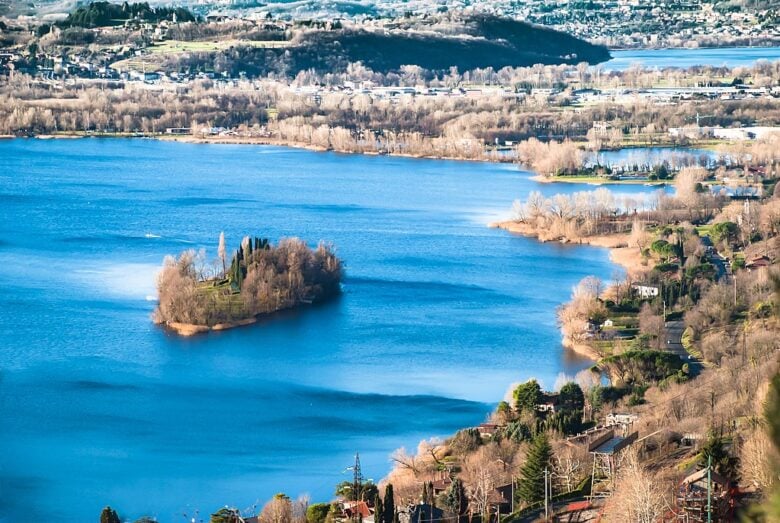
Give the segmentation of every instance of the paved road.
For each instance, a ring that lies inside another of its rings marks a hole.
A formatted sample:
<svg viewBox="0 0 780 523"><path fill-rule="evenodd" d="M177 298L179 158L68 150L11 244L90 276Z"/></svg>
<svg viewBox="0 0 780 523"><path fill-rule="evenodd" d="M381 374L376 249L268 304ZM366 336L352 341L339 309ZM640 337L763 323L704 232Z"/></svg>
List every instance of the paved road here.
<svg viewBox="0 0 780 523"><path fill-rule="evenodd" d="M701 369L701 361L688 353L684 348L681 341L683 333L685 329L684 321L679 320L665 322L666 334L666 340L665 347L667 351L677 355L685 362L689 364L690 371L693 375L697 374Z"/></svg>
<svg viewBox="0 0 780 523"><path fill-rule="evenodd" d="M708 236L703 236L701 239L702 244L709 249L708 250L707 259L713 264L716 270L716 281L720 281L723 277L728 282L730 275L730 266L728 262L728 259L721 255L715 248L711 240Z"/></svg>

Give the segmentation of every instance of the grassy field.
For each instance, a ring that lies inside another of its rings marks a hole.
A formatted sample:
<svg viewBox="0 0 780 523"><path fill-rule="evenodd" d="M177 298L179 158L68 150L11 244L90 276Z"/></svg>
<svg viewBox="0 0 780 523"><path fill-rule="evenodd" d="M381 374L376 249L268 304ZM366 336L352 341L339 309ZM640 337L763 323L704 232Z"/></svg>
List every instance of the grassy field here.
<svg viewBox="0 0 780 523"><path fill-rule="evenodd" d="M244 309L244 304L240 293L234 291L228 283L219 284L209 281L200 283L199 289L203 294L207 295L216 302L218 309L229 317L238 318L242 318L246 316Z"/></svg>
<svg viewBox="0 0 780 523"><path fill-rule="evenodd" d="M710 224L706 224L708 225L704 225L696 226L695 229L697 232L698 236L702 237L706 236L708 237L711 235L711 231L712 225Z"/></svg>
<svg viewBox="0 0 780 523"><path fill-rule="evenodd" d="M161 65L160 61L150 57L138 57L130 59L120 60L111 64L110 67L118 71L145 71L149 72L158 70Z"/></svg>
<svg viewBox="0 0 780 523"><path fill-rule="evenodd" d="M148 54L115 62L109 66L118 71L155 71L159 69L165 56L191 52L214 52L238 46L248 46L260 48L285 48L292 44L288 41L262 41L240 40L210 41L188 41L169 40L159 42L147 48Z"/></svg>
<svg viewBox="0 0 780 523"><path fill-rule="evenodd" d="M189 41L168 40L157 43L147 49L152 54L172 54L190 52L209 52L218 51L238 46L265 48L282 48L291 46L291 41L263 41L241 40L207 41Z"/></svg>

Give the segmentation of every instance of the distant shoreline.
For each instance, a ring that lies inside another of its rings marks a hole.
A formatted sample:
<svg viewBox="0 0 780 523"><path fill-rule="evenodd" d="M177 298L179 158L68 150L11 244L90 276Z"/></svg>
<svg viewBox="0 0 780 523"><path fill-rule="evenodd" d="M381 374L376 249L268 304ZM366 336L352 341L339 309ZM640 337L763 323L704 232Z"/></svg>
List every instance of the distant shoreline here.
<svg viewBox="0 0 780 523"><path fill-rule="evenodd" d="M478 158L360 150L341 150L298 141L291 141L270 137L213 136L201 137L189 135L177 135L157 134L147 135L139 133L94 133L86 134L80 131L26 136L0 135L0 139L29 138L43 140L62 139L99 138L150 139L160 141L193 144L228 145L258 145L284 147L319 152L329 152L348 155L383 156L402 158L466 162L505 164L518 165L518 169L532 173L531 180L540 183L556 183L569 184L574 183L594 185L655 185L659 187L664 185L665 181L603 179L598 177L556 176L548 177L533 171L532 168L516 161L512 158L503 158L497 154L486 154ZM708 144L690 144L686 145L657 143L649 144L630 143L610 150L653 148L707 148Z"/></svg>
<svg viewBox="0 0 780 523"><path fill-rule="evenodd" d="M780 41L777 42L773 41L766 45L732 45L700 46L691 48L685 47L641 46L643 47L609 47L607 48L609 52L616 51L653 51L676 50L684 50L693 51L709 49L768 49L780 47Z"/></svg>

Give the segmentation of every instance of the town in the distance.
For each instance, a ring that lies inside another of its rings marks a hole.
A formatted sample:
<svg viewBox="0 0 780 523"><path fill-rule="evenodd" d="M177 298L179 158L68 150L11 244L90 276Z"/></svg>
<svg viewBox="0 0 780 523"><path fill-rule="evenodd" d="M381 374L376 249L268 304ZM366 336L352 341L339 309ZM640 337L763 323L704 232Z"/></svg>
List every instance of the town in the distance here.
<svg viewBox="0 0 780 523"><path fill-rule="evenodd" d="M111 471L112 488L86 494L84 502L101 505L90 522L280 523L779 522L780 514L780 7L775 0L457 0L142 2L0 0L0 207L0 260L10 267L31 252L10 224L36 221L46 214L26 184L27 168L56 178L70 169L64 148L93 142L119 144L120 152L90 151L111 173L65 183L64 194L110 182L124 190L137 181L119 173L115 158L134 158L133 175L165 177L143 171L145 150L129 148L137 142L167 145L166 155L182 154L177 147L306 148L306 154L332 154L330 171L346 170L343 157L458 163L467 178L474 165L496 164L524 177L525 193L494 195L503 207L462 240L466 252L486 234L556 246L546 260L523 258L529 276L554 257L580 248L587 263L613 263L611 278L601 271L566 285L566 300L551 307L546 295L527 305L542 325L555 323L555 369L576 369L553 380L538 379L531 361L489 406L490 413L446 435L432 432L413 450L386 448L387 466L366 472L360 449L398 443L410 434L387 424L374 440L350 427L355 444L327 496L275 490L246 495L252 487L226 477L219 504L182 507L176 520L164 509L125 505L123 470ZM401 269L370 275L359 263L399 263L400 256L381 253L393 235L417 234L430 215L382 229L378 210L362 251L351 245L343 251L328 233L352 242L350 216L367 207L323 201L301 190L306 215L283 223L289 236L267 239L264 220L300 202L275 202L285 181L244 179L246 201L210 182L207 195L194 175L175 202L194 215L225 204L217 214L241 216L244 237L227 237L216 219L187 237L187 222L170 218L181 239L147 247L158 235L101 234L78 256L104 256L112 240L131 266L167 255L155 277L156 294L143 303L146 329L166 351L159 361L181 357L197 368L222 336L258 335L283 314L327 315L333 302L349 310L358 301L387 300L386 314L394 315ZM63 478L29 476L15 460L0 456L0 523L17 521L22 509L5 492L32 492L54 520L76 521L83 512L48 505L47 490ZM14 412L15 373L26 364L11 364L11 341L0 345L0 416L31 425L30 413ZM427 251L408 237L408 263L420 265L413 284L470 270ZM516 296L470 282L465 292L486 294L484 308L497 315ZM275 458L298 460L302 485L319 444L312 438L310 454L274 446ZM372 393L360 378L332 391L336 411L349 412L356 404L336 393ZM224 451L224 462L242 461L244 449L221 449L194 434L194 454ZM105 195L68 203L95 217L117 203ZM32 290L9 291L7 339L17 330L17 296ZM381 374L384 364L367 347L358 373ZM160 204L153 192L136 188L138 209ZM214 364L245 379L240 363L225 356ZM138 392L129 384L93 385L74 380L86 388ZM63 251L86 241L75 221ZM398 397L428 400L436 389L420 387ZM267 196L274 205L250 212L241 205ZM417 212L414 199L393 209L397 216ZM403 346L411 336L400 327L387 337ZM280 461L258 459L257 470L280 468ZM362 297L360 288L380 281L376 296ZM461 206L442 188L442 209ZM430 380L448 379L446 357ZM221 399L228 405L242 389L225 388ZM506 353L525 349L496 335ZM436 287L422 301L456 290ZM473 400L467 388L447 399ZM36 451L19 437L13 448ZM275 430L256 412L262 431ZM227 161L224 177L241 169ZM483 219L484 206L466 211ZM59 160L36 164L49 152ZM285 347L263 347L284 357ZM311 489L324 480L312 472ZM46 324L34 336L48 339ZM436 315L422 309L421 322ZM451 358L469 360L468 350Z"/></svg>

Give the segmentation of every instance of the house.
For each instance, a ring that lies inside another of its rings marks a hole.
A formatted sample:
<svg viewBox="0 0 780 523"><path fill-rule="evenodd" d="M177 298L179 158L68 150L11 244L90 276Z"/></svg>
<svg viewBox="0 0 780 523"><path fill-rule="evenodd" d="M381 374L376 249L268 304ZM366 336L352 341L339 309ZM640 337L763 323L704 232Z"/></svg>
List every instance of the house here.
<svg viewBox="0 0 780 523"><path fill-rule="evenodd" d="M621 413L609 413L606 417L605 425L608 427L619 425L629 425L637 421L639 417L635 414Z"/></svg>
<svg viewBox="0 0 780 523"><path fill-rule="evenodd" d="M613 320L608 318L602 323L601 327L604 328L610 328L614 326L614 324Z"/></svg>
<svg viewBox="0 0 780 523"><path fill-rule="evenodd" d="M658 296L660 291L658 286L650 285L638 284L634 284L630 287L640 299L650 299Z"/></svg>
<svg viewBox="0 0 780 523"><path fill-rule="evenodd" d="M542 393L541 398L537 406L537 410L541 412L547 412L554 413L559 403L559 397L558 393Z"/></svg>
<svg viewBox="0 0 780 523"><path fill-rule="evenodd" d="M748 270L752 270L771 266L771 261L769 257L764 255L752 259L744 265Z"/></svg>
<svg viewBox="0 0 780 523"><path fill-rule="evenodd" d="M592 124L592 128L596 136L601 137L608 136L611 127L609 123L605 121L594 121Z"/></svg>
<svg viewBox="0 0 780 523"><path fill-rule="evenodd" d="M500 427L500 425L492 423L481 423L477 428L481 437L491 437L497 432Z"/></svg>
<svg viewBox="0 0 780 523"><path fill-rule="evenodd" d="M174 135L187 135L191 134L191 129L189 128L166 128L165 130L165 134Z"/></svg>
<svg viewBox="0 0 780 523"><path fill-rule="evenodd" d="M716 521L722 520L729 511L733 490L729 479L717 473L709 467L705 468L689 475L681 482L677 495L677 504L680 511L686 518L686 520L695 521L705 513L708 503L712 508L712 515Z"/></svg>
<svg viewBox="0 0 780 523"><path fill-rule="evenodd" d="M366 501L342 501L339 506L343 518L351 520L357 519L368 522L373 521L373 510Z"/></svg>
<svg viewBox="0 0 780 523"><path fill-rule="evenodd" d="M441 523L444 516L443 510L430 504L424 503L419 503L414 505L410 505L398 511L398 519L400 523Z"/></svg>
<svg viewBox="0 0 780 523"><path fill-rule="evenodd" d="M497 487L496 487L493 495L491 505L494 507L497 514L510 514L513 509L513 505L512 501L514 493L514 486L511 482Z"/></svg>
<svg viewBox="0 0 780 523"><path fill-rule="evenodd" d="M450 487L452 483L452 479L449 477L443 477L433 481L432 484L434 495L438 495L442 493L447 491Z"/></svg>

